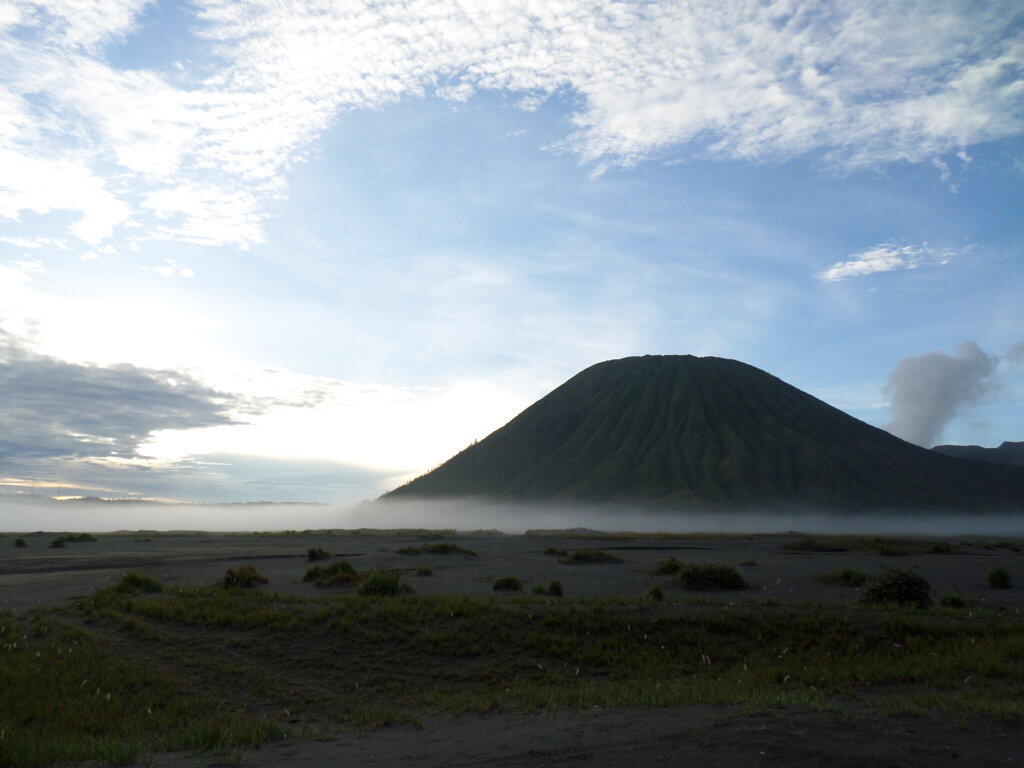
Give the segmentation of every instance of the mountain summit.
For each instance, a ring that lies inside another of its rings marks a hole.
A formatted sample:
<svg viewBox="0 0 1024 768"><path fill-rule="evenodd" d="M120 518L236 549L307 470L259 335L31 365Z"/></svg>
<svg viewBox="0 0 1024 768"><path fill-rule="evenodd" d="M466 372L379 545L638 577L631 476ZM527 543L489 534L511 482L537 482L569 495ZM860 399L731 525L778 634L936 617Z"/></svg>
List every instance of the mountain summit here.
<svg viewBox="0 0 1024 768"><path fill-rule="evenodd" d="M470 446L434 470L387 494L385 498L487 497L504 499L642 502L660 506L683 508L783 505L864 508L1024 509L1024 469L953 457L921 448L862 422L759 369L732 359L686 356L631 357L603 362L583 370L480 442Z"/></svg>

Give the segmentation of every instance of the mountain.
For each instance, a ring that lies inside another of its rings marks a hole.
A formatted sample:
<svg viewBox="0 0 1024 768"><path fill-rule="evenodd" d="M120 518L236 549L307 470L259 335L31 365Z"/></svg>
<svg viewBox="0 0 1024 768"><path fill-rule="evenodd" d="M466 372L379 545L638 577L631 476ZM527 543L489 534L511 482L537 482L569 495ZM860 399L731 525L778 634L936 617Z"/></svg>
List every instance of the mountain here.
<svg viewBox="0 0 1024 768"><path fill-rule="evenodd" d="M587 368L519 414L511 422L428 473L386 494L385 498L489 497L502 499L637 502L674 508L793 506L826 506L830 508L873 508L1024 509L1024 469L958 458L920 448L864 423L761 370L733 359L686 356L631 357L603 362Z"/></svg>
<svg viewBox="0 0 1024 768"><path fill-rule="evenodd" d="M1006 441L996 448L987 448L976 445L947 445L935 446L932 450L951 456L986 461L990 462L1024 467L1024 442L1012 442Z"/></svg>

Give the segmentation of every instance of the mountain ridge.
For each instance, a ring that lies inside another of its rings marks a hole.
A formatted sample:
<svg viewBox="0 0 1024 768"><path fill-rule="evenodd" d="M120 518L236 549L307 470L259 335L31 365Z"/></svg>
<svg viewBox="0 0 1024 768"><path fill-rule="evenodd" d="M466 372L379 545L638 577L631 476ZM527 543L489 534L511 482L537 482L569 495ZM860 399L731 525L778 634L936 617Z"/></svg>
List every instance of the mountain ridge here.
<svg viewBox="0 0 1024 768"><path fill-rule="evenodd" d="M915 446L852 417L752 365L724 358L671 355L622 358L598 363L578 373L483 440L471 445L432 471L386 494L384 498L488 497L509 499L638 502L669 508L819 505L837 508L1024 508L1024 470L954 457Z"/></svg>

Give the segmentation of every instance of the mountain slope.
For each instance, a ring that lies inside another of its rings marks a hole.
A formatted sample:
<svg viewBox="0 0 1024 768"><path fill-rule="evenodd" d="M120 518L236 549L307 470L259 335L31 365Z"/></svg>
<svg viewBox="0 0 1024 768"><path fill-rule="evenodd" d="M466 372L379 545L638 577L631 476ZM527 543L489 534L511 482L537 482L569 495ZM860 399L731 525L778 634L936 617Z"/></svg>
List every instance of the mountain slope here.
<svg viewBox="0 0 1024 768"><path fill-rule="evenodd" d="M518 415L511 422L430 472L387 494L389 498L469 496L526 499L609 501L641 501L669 507L750 506L773 504L824 505L831 507L1024 508L1024 470L955 458L919 448L858 420L750 365L718 357L644 356L603 362L584 370Z"/></svg>
<svg viewBox="0 0 1024 768"><path fill-rule="evenodd" d="M931 450L951 456L1024 467L1024 442L1012 442L1006 441L996 448L987 448L976 445L944 445L936 446Z"/></svg>

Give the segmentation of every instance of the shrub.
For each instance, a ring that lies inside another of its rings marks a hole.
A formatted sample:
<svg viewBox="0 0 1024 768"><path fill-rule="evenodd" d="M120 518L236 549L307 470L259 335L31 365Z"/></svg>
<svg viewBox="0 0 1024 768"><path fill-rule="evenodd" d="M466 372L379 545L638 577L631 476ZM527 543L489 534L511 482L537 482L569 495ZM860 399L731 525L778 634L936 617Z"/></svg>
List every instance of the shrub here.
<svg viewBox="0 0 1024 768"><path fill-rule="evenodd" d="M52 540L49 546L51 548L65 548L65 537L59 537L53 540Z"/></svg>
<svg viewBox="0 0 1024 768"><path fill-rule="evenodd" d="M718 589L735 590L742 590L749 586L747 581L737 569L728 565L711 563L713 564L689 564L681 566L676 577L682 587L687 589L702 590L714 590Z"/></svg>
<svg viewBox="0 0 1024 768"><path fill-rule="evenodd" d="M422 577L429 576L433 575L433 569L427 566L418 566L415 571L416 575Z"/></svg>
<svg viewBox="0 0 1024 768"><path fill-rule="evenodd" d="M520 591L522 587L521 581L517 578L513 576L507 576L496 578L492 584L492 591Z"/></svg>
<svg viewBox="0 0 1024 768"><path fill-rule="evenodd" d="M890 570L867 583L859 601L866 604L888 604L911 605L926 607L931 604L931 585L925 578L911 571L901 570Z"/></svg>
<svg viewBox="0 0 1024 768"><path fill-rule="evenodd" d="M851 587L862 587L868 580L868 575L858 570L846 568L833 572L818 574L812 577L815 581L823 584L844 586Z"/></svg>
<svg viewBox="0 0 1024 768"><path fill-rule="evenodd" d="M417 556L423 553L419 548L411 547L404 547L397 550L396 551L397 554L408 556Z"/></svg>
<svg viewBox="0 0 1024 768"><path fill-rule="evenodd" d="M224 577L220 583L225 589L236 588L253 588L259 585L268 583L268 580L252 566L242 566L236 569L228 569Z"/></svg>
<svg viewBox="0 0 1024 768"><path fill-rule="evenodd" d="M568 555L568 551L566 549L562 549L551 547L549 547L544 550L543 554L547 556L553 556L564 557Z"/></svg>
<svg viewBox="0 0 1024 768"><path fill-rule="evenodd" d="M585 549L581 550L577 550L568 556L560 559L559 562L566 564L589 564L612 563L622 563L621 559L613 555L597 549Z"/></svg>
<svg viewBox="0 0 1024 768"><path fill-rule="evenodd" d="M412 588L400 581L399 577L391 573L378 573L369 574L361 584L358 591L359 595L370 596L379 596L383 597L394 596L404 593L412 592Z"/></svg>
<svg viewBox="0 0 1024 768"><path fill-rule="evenodd" d="M156 593L162 591L163 587L159 582L148 576L134 572L130 572L121 575L114 587L115 591L124 594Z"/></svg>
<svg viewBox="0 0 1024 768"><path fill-rule="evenodd" d="M664 593L661 587L657 585L652 585L647 592L647 598L655 602L663 602L664 598Z"/></svg>
<svg viewBox="0 0 1024 768"><path fill-rule="evenodd" d="M546 588L542 585L538 584L532 587L531 593L539 595L547 595Z"/></svg>
<svg viewBox="0 0 1024 768"><path fill-rule="evenodd" d="M661 561L652 569L652 573L658 575L673 575L677 574L681 566L680 562L674 557L670 557Z"/></svg>
<svg viewBox="0 0 1024 768"><path fill-rule="evenodd" d="M13 545L16 548L20 548L27 547L27 543L24 538L19 537L14 540Z"/></svg>
<svg viewBox="0 0 1024 768"><path fill-rule="evenodd" d="M1011 585L1011 578L1009 573L1004 567L1000 566L993 569L988 573L987 578L988 586L993 589L1008 589Z"/></svg>
<svg viewBox="0 0 1024 768"><path fill-rule="evenodd" d="M927 548L926 553L929 554L956 554L958 550L946 542L934 542Z"/></svg>
<svg viewBox="0 0 1024 768"><path fill-rule="evenodd" d="M315 566L307 570L302 582L314 582L318 587L339 586L353 583L360 578L354 567L346 561L339 561L325 567Z"/></svg>
<svg viewBox="0 0 1024 768"><path fill-rule="evenodd" d="M939 604L944 607L955 608L963 608L968 606L969 602L967 599L957 594L952 593L942 596L939 601Z"/></svg>
<svg viewBox="0 0 1024 768"><path fill-rule="evenodd" d="M307 560L313 562L330 558L332 556L328 552L321 548L309 548L307 551Z"/></svg>

